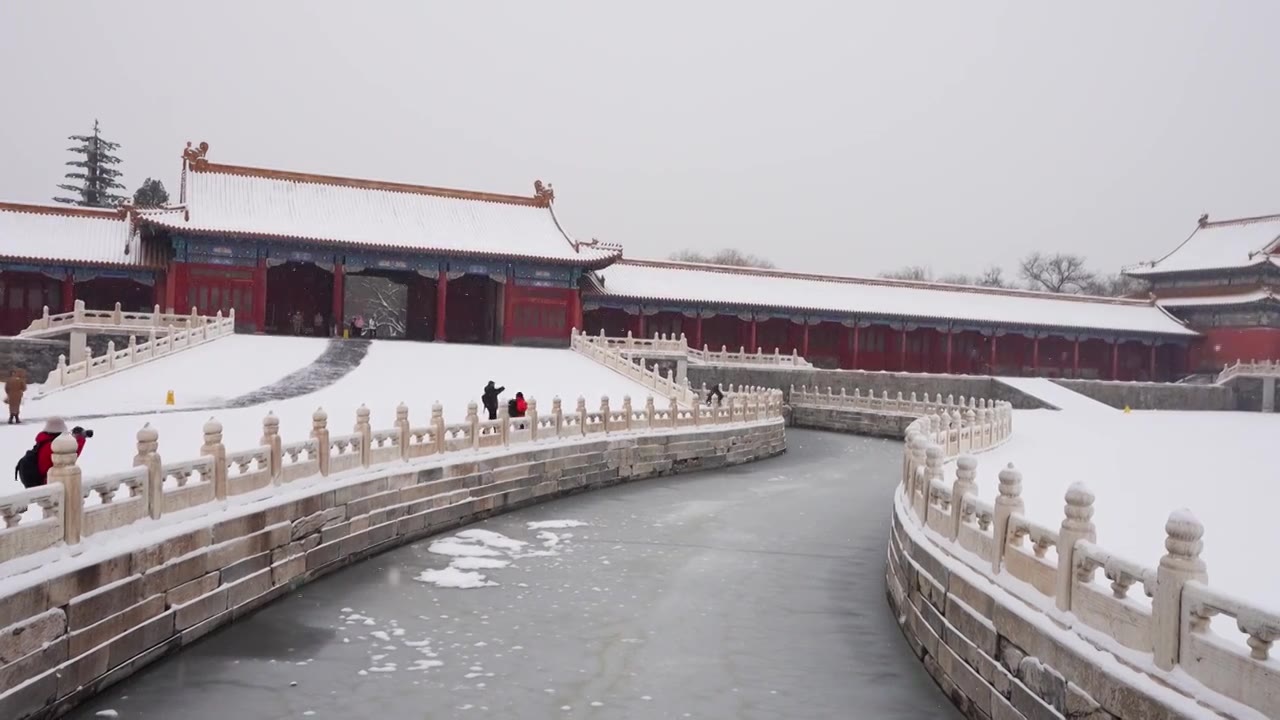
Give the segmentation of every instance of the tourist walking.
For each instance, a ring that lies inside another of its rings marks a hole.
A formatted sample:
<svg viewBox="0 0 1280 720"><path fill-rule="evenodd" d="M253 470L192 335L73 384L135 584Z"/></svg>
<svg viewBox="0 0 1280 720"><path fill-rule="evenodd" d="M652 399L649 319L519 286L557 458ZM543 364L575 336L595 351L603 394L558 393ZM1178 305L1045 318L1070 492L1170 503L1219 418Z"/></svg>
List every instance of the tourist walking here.
<svg viewBox="0 0 1280 720"><path fill-rule="evenodd" d="M5 391L9 412L9 424L20 424L20 408L27 385L23 372L15 367L5 383Z"/></svg>
<svg viewBox="0 0 1280 720"><path fill-rule="evenodd" d="M485 387L482 394L482 404L488 414L488 419L493 420L497 419L498 402L499 395L505 390L505 386L501 387L495 387L494 381L490 380Z"/></svg>
<svg viewBox="0 0 1280 720"><path fill-rule="evenodd" d="M712 405L713 397L716 401L717 405L722 403L724 396L718 383L715 383L708 393L706 400L706 405Z"/></svg>

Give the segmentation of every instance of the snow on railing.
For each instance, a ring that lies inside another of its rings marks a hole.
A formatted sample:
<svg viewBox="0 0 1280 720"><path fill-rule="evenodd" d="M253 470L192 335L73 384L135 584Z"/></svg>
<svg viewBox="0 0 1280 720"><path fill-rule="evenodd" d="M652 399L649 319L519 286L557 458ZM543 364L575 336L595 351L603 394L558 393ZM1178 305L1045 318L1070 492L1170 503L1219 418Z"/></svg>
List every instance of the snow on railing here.
<svg viewBox="0 0 1280 720"><path fill-rule="evenodd" d="M670 373L662 372L655 366L650 370L635 362L615 345L597 340L610 340L602 336L594 338L574 329L571 333L571 349L644 386L669 399L674 399L686 405L696 404L697 399L693 390L687 382L681 383Z"/></svg>
<svg viewBox="0 0 1280 720"><path fill-rule="evenodd" d="M125 348L117 350L114 340L108 342L106 353L94 358L91 349L86 349L87 356L84 360L68 365L65 354L59 356L57 365L42 385L42 395L76 385L169 355L173 353L233 334L235 326L234 308L226 319L219 310L215 317L198 316L194 314L187 318L188 322L183 329L166 328L168 332L158 335L155 326L148 329L149 339L141 344L136 342L136 337L131 335Z"/></svg>
<svg viewBox="0 0 1280 720"><path fill-rule="evenodd" d="M812 364L799 356L793 348L792 354L782 354L775 348L774 353L766 353L759 346L753 354L741 346L735 353L723 345L719 351L712 351L705 343L701 349L690 347L685 334L655 334L653 338L635 338L629 330L625 337L606 337L602 331L598 336L575 332L575 337L581 336L583 342L610 348L627 357L639 356L660 357L664 355L680 355L700 363L709 364L812 368Z"/></svg>
<svg viewBox="0 0 1280 720"><path fill-rule="evenodd" d="M1155 667L1166 672L1178 668L1207 687L1273 717L1280 717L1280 664L1270 655L1271 645L1280 638L1280 612L1209 588L1201 554L1203 527L1188 510L1174 511L1165 525L1167 552L1153 568L1120 556L1098 545L1093 518L1095 496L1081 483L1074 483L1065 494L1064 517L1058 527L1044 526L1027 517L1021 495L1023 474L1010 464L998 472L998 494L992 503L976 496L977 460L954 442L955 414L940 398L922 400L835 395L819 393L824 404L890 412L930 412L907 426L899 498L907 519L930 532L929 540L950 548L947 553L994 580L1006 575L1022 582L999 584L1032 605L1051 605L1127 649L1149 655ZM984 449L1008 436L1011 429L1007 404L996 403L984 419L980 402L975 416L971 407L960 415L961 426L989 424L991 433L978 430L972 450ZM1232 618L1246 642L1234 642L1215 633L1208 620L1216 614ZM956 458L955 480L949 484L943 480L943 465L948 458ZM791 403L808 402L813 393L793 390ZM1134 585L1142 587L1144 598L1129 593ZM1100 568L1107 584L1094 579Z"/></svg>
<svg viewBox="0 0 1280 720"><path fill-rule="evenodd" d="M676 428L754 422L782 417L782 396L777 390L734 394L728 408L681 408L673 398L659 406L651 395L638 410L628 395L613 409L607 396L601 399L599 412L588 412L585 398L579 397L575 409L565 413L560 398L554 398L549 412L542 414L535 399L529 399L526 415L512 418L502 406L497 420L480 420L477 404L470 403L463 423L444 424L442 405L434 403L428 426L415 427L410 423L408 406L398 405L391 429L371 428L369 410L362 405L357 411L353 434L330 436L327 412L318 408L313 414L309 437L286 443L280 438L278 417L269 413L263 420L259 446L229 453L222 444L223 426L212 417L203 427L203 441L198 458L161 463L158 431L147 423L136 433L137 451L132 469L84 479L77 463L77 442L67 433L52 442L53 464L45 486L0 495L0 563L34 553L59 544L76 545L85 537L190 508L224 502L230 497L286 485L307 478L326 477L353 470L382 467L424 457L457 455L460 459L475 451L621 432L656 432Z"/></svg>
<svg viewBox="0 0 1280 720"><path fill-rule="evenodd" d="M121 311L121 303L116 303L113 310L88 310L83 300L76 300L72 311L50 315L48 306L44 306L41 317L34 319L27 328L20 332L19 336L45 336L73 330L91 330L100 332L120 330L155 328L160 331L197 328L208 320L208 316L200 316L194 306L189 314L161 313L157 304L152 312Z"/></svg>
<svg viewBox="0 0 1280 720"><path fill-rule="evenodd" d="M1244 376L1280 377L1280 361L1272 360L1252 361L1246 362L1238 360L1233 364L1224 366L1222 371L1218 374L1216 382L1220 384L1233 377Z"/></svg>

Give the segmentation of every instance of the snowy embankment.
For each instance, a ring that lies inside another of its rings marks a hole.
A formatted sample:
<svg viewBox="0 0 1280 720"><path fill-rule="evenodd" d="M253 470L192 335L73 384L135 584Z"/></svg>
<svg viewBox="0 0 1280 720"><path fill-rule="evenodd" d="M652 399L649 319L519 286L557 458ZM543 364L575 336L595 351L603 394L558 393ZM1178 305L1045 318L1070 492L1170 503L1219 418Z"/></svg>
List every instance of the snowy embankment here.
<svg viewBox="0 0 1280 720"><path fill-rule="evenodd" d="M314 362L329 344L327 339L234 335L169 356L27 402L23 414L32 417L92 415L165 409L167 392L173 390L176 408L193 408L214 405L270 384Z"/></svg>
<svg viewBox="0 0 1280 720"><path fill-rule="evenodd" d="M136 451L136 431L149 421L159 432L159 453L166 462L198 457L203 425L212 415L224 426L224 444L230 452L256 447L262 432L262 419L270 410L280 418L280 434L286 443L307 438L315 409L322 406L328 414L331 433L350 433L360 404L369 407L374 429L391 428L397 403L407 404L413 425L426 425L434 401L442 402L446 422L462 422L469 402L477 402L484 385L489 379L506 388L502 402L522 391L527 399L537 399L540 412L550 412L553 396L561 396L565 412L573 412L578 395L585 396L589 409L598 410L601 396L608 395L616 408L628 393L638 408L651 391L569 350L375 341L361 365L335 384L308 395L246 408L148 414L85 421L82 425L96 430L78 464L89 477L130 468ZM233 396L274 381L305 364L302 353L268 373L263 366L274 362L269 356L279 348L277 338L239 336L211 344L209 350L225 343L248 343L234 358L195 349L172 359L191 380L188 387L221 388ZM105 380L100 390L87 385L81 391L98 393L89 404L68 407L67 424L78 425L75 412L98 414L124 411L137 396L162 395L166 389L149 368L163 366L158 363ZM0 426L0 455L14 462L30 447L41 425L34 422L18 426ZM324 343L315 343L316 355Z"/></svg>
<svg viewBox="0 0 1280 720"><path fill-rule="evenodd" d="M1056 529L1063 519L1064 495L1071 482L1083 482L1093 491L1098 545L1154 569L1164 552L1165 523L1172 511L1187 507L1205 526L1203 554L1212 587L1270 607L1280 607L1280 569L1259 560L1259 553L1280 546L1280 523L1275 522L1274 509L1280 501L1280 486L1271 449L1280 433L1280 415L1227 412L1121 412L1099 404L1071 403L1067 410L1015 410L1013 435L1004 445L978 456L978 495L989 500L998 495L997 471L1011 461L1023 473L1022 496L1029 519ZM948 479L954 479L954 464L946 470Z"/></svg>
<svg viewBox="0 0 1280 720"><path fill-rule="evenodd" d="M1044 378L997 377L997 381L1038 399L1060 410L1079 410L1089 412L1115 412L1113 408Z"/></svg>

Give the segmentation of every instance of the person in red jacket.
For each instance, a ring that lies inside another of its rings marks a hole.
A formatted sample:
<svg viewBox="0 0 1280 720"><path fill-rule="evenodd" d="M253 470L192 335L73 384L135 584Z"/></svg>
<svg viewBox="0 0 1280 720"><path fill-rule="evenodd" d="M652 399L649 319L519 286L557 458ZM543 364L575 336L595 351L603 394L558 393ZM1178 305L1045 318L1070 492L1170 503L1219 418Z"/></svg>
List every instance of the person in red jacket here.
<svg viewBox="0 0 1280 720"><path fill-rule="evenodd" d="M36 437L36 443L39 449L37 455L37 462L41 483L46 483L48 473L53 465L52 441L67 431L66 422L57 416L47 419L44 429ZM86 439L93 436L93 430L85 430L78 426L72 429L72 433L77 443L77 457L82 452Z"/></svg>
<svg viewBox="0 0 1280 720"><path fill-rule="evenodd" d="M516 393L515 401L516 417L524 417L528 408L528 404L521 391Z"/></svg>

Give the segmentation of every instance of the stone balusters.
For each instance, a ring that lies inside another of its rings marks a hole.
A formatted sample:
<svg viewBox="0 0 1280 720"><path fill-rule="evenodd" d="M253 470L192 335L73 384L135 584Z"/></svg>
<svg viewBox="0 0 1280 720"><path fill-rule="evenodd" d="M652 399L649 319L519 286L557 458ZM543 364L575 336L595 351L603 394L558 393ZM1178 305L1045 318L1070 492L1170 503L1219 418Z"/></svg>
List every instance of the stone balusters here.
<svg viewBox="0 0 1280 720"><path fill-rule="evenodd" d="M972 455L964 455L957 459L956 477L952 488L951 529L950 538L953 542L958 538L960 529L964 519L964 500L966 495L976 494L976 475L977 461Z"/></svg>
<svg viewBox="0 0 1280 720"><path fill-rule="evenodd" d="M1200 557L1203 547L1202 538L1205 528L1187 509L1172 512L1166 523L1166 553L1161 559L1157 568L1157 582L1152 604L1152 630L1154 662L1162 670L1172 670L1179 660L1183 589L1189 581L1207 582L1206 565Z"/></svg>
<svg viewBox="0 0 1280 720"><path fill-rule="evenodd" d="M563 418L562 402L560 396L554 396L552 403L552 413L555 435L557 438L562 436Z"/></svg>
<svg viewBox="0 0 1280 720"><path fill-rule="evenodd" d="M259 444L268 448L268 465L272 483L277 485L281 483L282 457L282 442L279 433L279 421L272 411L262 420L263 428L263 433Z"/></svg>
<svg viewBox="0 0 1280 720"><path fill-rule="evenodd" d="M467 413L466 420L472 449L477 451L480 447L480 424L478 412L478 405L474 402L469 402L467 408Z"/></svg>
<svg viewBox="0 0 1280 720"><path fill-rule="evenodd" d="M646 399L645 406L646 427L651 428L655 427L656 410L654 398L652 395L648 395Z"/></svg>
<svg viewBox="0 0 1280 720"><path fill-rule="evenodd" d="M510 427L510 418L506 404L500 402L498 410L498 426L500 442L503 447L508 447L510 439L509 435Z"/></svg>
<svg viewBox="0 0 1280 720"><path fill-rule="evenodd" d="M610 412L609 397L607 395L602 396L599 414L600 414L602 427L604 433L608 435L610 428L609 418Z"/></svg>
<svg viewBox="0 0 1280 720"><path fill-rule="evenodd" d="M585 399L583 396L579 396L576 402L575 411L578 417L578 423L579 433L584 436L587 434L588 430L587 426L588 416Z"/></svg>
<svg viewBox="0 0 1280 720"><path fill-rule="evenodd" d="M60 484L63 489L62 514L64 534L63 539L69 545L79 544L83 517L83 497L81 469L76 465L78 445L74 437L69 433L61 433L51 444L52 460L53 464L48 473L47 480L48 484Z"/></svg>
<svg viewBox="0 0 1280 720"><path fill-rule="evenodd" d="M200 449L201 456L209 457L213 467L211 481L213 485L215 499L221 501L227 499L227 474L226 451L223 442L223 425L212 417L203 426L203 443ZM325 460L324 465L324 474L327 474L327 441L324 447L326 451L322 456Z"/></svg>
<svg viewBox="0 0 1280 720"><path fill-rule="evenodd" d="M1075 482L1068 489L1065 495L1064 518L1060 526L1057 545L1058 561L1055 595L1057 608L1065 612L1070 611L1076 570L1075 547L1077 542L1083 540L1091 543L1096 541L1096 530L1092 520L1095 496L1082 482Z"/></svg>
<svg viewBox="0 0 1280 720"><path fill-rule="evenodd" d="M538 415L536 398L528 398L528 405L525 416L526 420L526 424L529 429L529 436L531 442L538 440Z"/></svg>
<svg viewBox="0 0 1280 720"><path fill-rule="evenodd" d="M162 461L158 453L158 432L147 422L136 434L137 452L133 461L133 467L144 467L147 471L147 478L145 494L149 514L152 519L160 519L163 509L163 476L161 470Z"/></svg>
<svg viewBox="0 0 1280 720"><path fill-rule="evenodd" d="M630 394L624 395L622 407L624 418L623 429L629 431L632 429L633 421L633 409Z"/></svg>
<svg viewBox="0 0 1280 720"><path fill-rule="evenodd" d="M679 426L679 406L677 401L673 396L669 402L670 427L674 428Z"/></svg>
<svg viewBox="0 0 1280 720"><path fill-rule="evenodd" d="M999 574L1001 570L1008 537L1008 530L1011 516L1015 513L1024 513L1025 507L1021 498L1022 474L1010 462L1007 467L1001 470L998 475L999 485L999 494L994 501L993 526L993 535L992 572Z"/></svg>
<svg viewBox="0 0 1280 720"><path fill-rule="evenodd" d="M435 443L435 454L443 454L447 449L447 442L442 404L437 401L432 404L430 421L431 425L432 433Z"/></svg>
<svg viewBox="0 0 1280 720"><path fill-rule="evenodd" d="M318 466L321 476L327 476L330 472L330 461L331 455L330 436L327 424L328 414L319 406L312 414L312 429L309 436L316 441L318 456ZM223 474L225 479L225 461L223 467Z"/></svg>
<svg viewBox="0 0 1280 720"><path fill-rule="evenodd" d="M400 402L395 409L395 417L394 426L398 432L398 437L401 457L404 461L409 459L410 441L410 431L409 410L407 406L404 402Z"/></svg>
<svg viewBox="0 0 1280 720"><path fill-rule="evenodd" d="M922 522L927 526L933 492L933 481L943 479L944 449L940 446L931 442L925 449L925 470L922 491L924 501L923 503Z"/></svg>
<svg viewBox="0 0 1280 720"><path fill-rule="evenodd" d="M360 449L360 461L362 467L369 467L371 459L371 451L372 431L370 421L370 410L363 404L356 410L357 420L354 426L353 432L359 435Z"/></svg>

